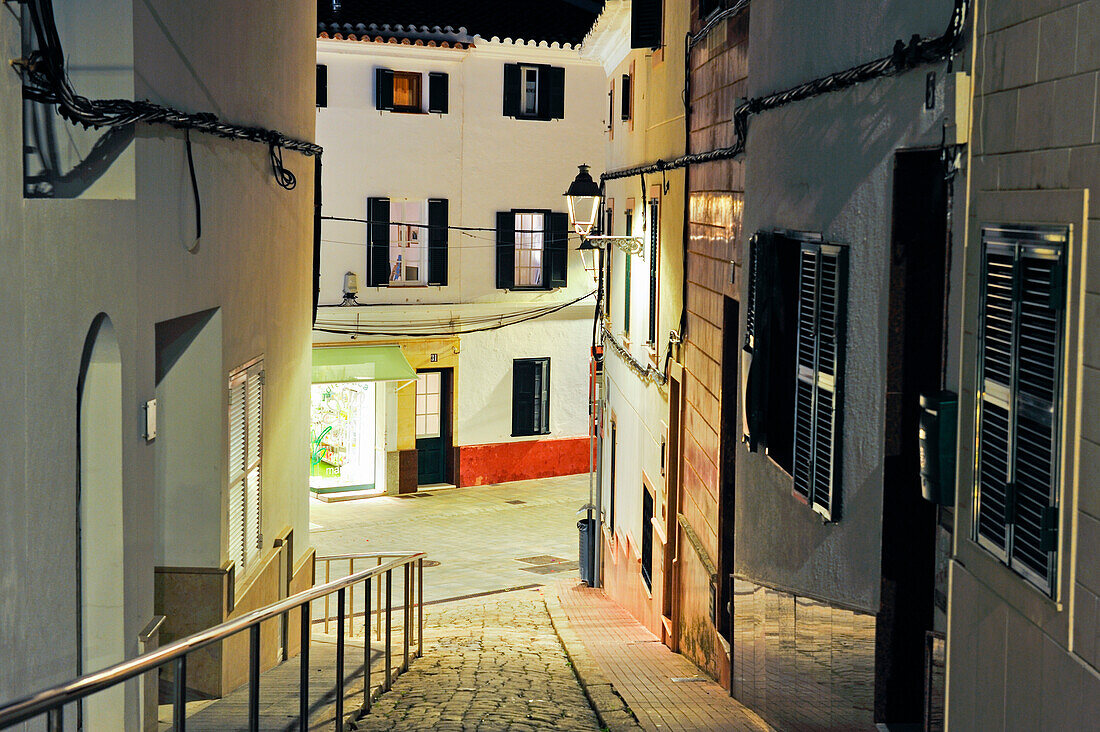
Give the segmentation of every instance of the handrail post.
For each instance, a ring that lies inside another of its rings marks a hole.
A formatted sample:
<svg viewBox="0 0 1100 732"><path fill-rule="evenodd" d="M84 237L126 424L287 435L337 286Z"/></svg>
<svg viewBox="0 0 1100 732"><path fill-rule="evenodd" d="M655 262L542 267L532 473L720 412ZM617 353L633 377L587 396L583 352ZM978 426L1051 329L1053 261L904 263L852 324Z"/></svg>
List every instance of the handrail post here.
<svg viewBox="0 0 1100 732"><path fill-rule="evenodd" d="M345 588L340 588L337 593L338 636L337 640L336 677L336 730L343 730L344 675L344 629L345 607Z"/></svg>
<svg viewBox="0 0 1100 732"><path fill-rule="evenodd" d="M249 628L250 639L249 648L249 686L248 709L248 724L250 732L259 732L260 664L260 623L258 622Z"/></svg>
<svg viewBox="0 0 1100 732"><path fill-rule="evenodd" d="M423 593L423 557L417 560L418 568L418 584L417 597L418 601L417 606L418 621L417 640L418 645L417 658L423 657L423 608L424 604Z"/></svg>
<svg viewBox="0 0 1100 732"><path fill-rule="evenodd" d="M47 726L48 732L63 732L64 724L63 706L52 708L47 714Z"/></svg>
<svg viewBox="0 0 1100 732"><path fill-rule="evenodd" d="M299 719L299 732L308 732L309 693L309 658L311 631L311 602L304 602L300 608L300 660Z"/></svg>
<svg viewBox="0 0 1100 732"><path fill-rule="evenodd" d="M392 569L386 571L386 604L385 657L385 690L388 691L392 688L391 664L392 599Z"/></svg>
<svg viewBox="0 0 1100 732"><path fill-rule="evenodd" d="M406 562L403 566L403 610L402 614L403 656L402 672L408 671L409 666L409 660L411 616L411 585L412 567L410 563Z"/></svg>
<svg viewBox="0 0 1100 732"><path fill-rule="evenodd" d="M369 713L371 706L371 645L370 624L371 602L371 581L369 577L364 582L364 594L365 600L364 619L364 702L363 707L364 713Z"/></svg>
<svg viewBox="0 0 1100 732"><path fill-rule="evenodd" d="M185 732L186 676L186 654L180 656L176 659L175 670L175 682L173 716L173 728L174 732Z"/></svg>
<svg viewBox="0 0 1100 732"><path fill-rule="evenodd" d="M355 607L354 600L355 596L354 591L354 585L349 585L348 590L348 599L349 603L348 614L348 621L349 625L348 632L349 638L355 638L354 627ZM348 576L354 575L354 565L355 559L353 557L349 559L349 567Z"/></svg>
<svg viewBox="0 0 1100 732"><path fill-rule="evenodd" d="M326 594L324 598L324 632L327 636L329 632L329 618L330 614L329 609L329 594ZM328 584L330 580L330 575L331 559L325 559L325 584Z"/></svg>
<svg viewBox="0 0 1100 732"><path fill-rule="evenodd" d="M380 642L382 639L382 630L381 626L382 620L382 615L381 611L382 605L382 582L378 582L376 589L376 600L377 616L375 626L375 636ZM382 558L378 556L377 566L381 566L382 562Z"/></svg>

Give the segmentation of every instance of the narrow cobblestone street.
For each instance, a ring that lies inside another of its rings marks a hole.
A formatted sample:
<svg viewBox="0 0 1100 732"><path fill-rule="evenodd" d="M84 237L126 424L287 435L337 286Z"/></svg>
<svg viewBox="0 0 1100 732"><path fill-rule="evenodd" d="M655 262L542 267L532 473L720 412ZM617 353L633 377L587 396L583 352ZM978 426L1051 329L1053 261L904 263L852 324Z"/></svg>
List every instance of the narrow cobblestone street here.
<svg viewBox="0 0 1100 732"><path fill-rule="evenodd" d="M598 722L576 678L551 623L541 591L526 590L427 607L424 657L415 661L407 674L402 675L374 706L371 713L358 722L358 729L376 732L394 730L547 730L599 730Z"/></svg>

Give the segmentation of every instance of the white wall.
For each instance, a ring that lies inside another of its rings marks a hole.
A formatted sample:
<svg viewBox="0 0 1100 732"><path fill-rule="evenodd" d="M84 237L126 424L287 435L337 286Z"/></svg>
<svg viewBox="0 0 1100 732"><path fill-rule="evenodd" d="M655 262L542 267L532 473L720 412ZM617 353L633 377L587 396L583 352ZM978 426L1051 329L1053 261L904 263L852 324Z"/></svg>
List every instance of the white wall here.
<svg viewBox="0 0 1100 732"><path fill-rule="evenodd" d="M472 49L447 49L333 40L318 40L318 62L328 66L328 106L317 112L318 141L326 147L323 175L324 215L366 218L366 201L369 196L449 199L449 224L495 229L497 212L521 207L566 211L563 193L581 163L597 163L603 156L601 132L606 111L603 69L570 49L476 40ZM570 301L595 289L578 253L569 251L567 287L543 291L506 291L496 289L495 231L450 232L448 286L367 288L367 226L360 223L325 221L323 231L320 303L340 303L345 271L358 273L360 304L439 304L433 308L385 307L322 309L318 318L347 322L364 321L400 332L410 320L439 319L445 331L448 319L505 312ZM588 360L593 302L591 298L551 316L498 330L462 336L456 387L454 438L456 446L510 441L512 359L550 356L551 360L551 437L571 437L587 433ZM565 67L565 116L559 121L518 120L502 115L503 64L523 61ZM444 72L449 75L449 113L415 115L376 110L374 76L377 67L403 71ZM344 340L317 333L316 341ZM570 236L570 250L580 242Z"/></svg>

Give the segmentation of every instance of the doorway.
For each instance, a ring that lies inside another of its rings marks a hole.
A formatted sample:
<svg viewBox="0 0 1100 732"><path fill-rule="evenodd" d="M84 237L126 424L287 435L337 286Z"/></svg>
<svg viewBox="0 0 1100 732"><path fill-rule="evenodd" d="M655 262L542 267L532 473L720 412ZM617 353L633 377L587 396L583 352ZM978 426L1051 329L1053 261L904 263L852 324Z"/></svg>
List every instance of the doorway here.
<svg viewBox="0 0 1100 732"><path fill-rule="evenodd" d="M453 368L417 371L415 416L418 484L423 486L450 482L450 457L452 450L452 390Z"/></svg>
<svg viewBox="0 0 1100 732"><path fill-rule="evenodd" d="M739 371L740 357L738 333L739 323L739 302L727 296L724 300L721 392L721 415L720 474L718 517L718 537L719 541L717 605L715 616L719 632L729 643L732 638L732 597L734 562L735 512L735 457L740 434L738 420L737 397L740 385Z"/></svg>
<svg viewBox="0 0 1100 732"><path fill-rule="evenodd" d="M93 323L86 338L77 389L77 412L79 472L77 486L77 563L79 620L78 629L79 647L78 672L84 674L102 669L126 659L123 493L122 470L122 378L120 349L113 323L107 315L101 313ZM87 697L80 705L78 727L90 730L127 728L126 719L136 715L138 701L136 680Z"/></svg>
<svg viewBox="0 0 1100 732"><path fill-rule="evenodd" d="M890 256L886 388L885 464L884 468L881 608L876 621L875 721L894 723L921 723L924 710L926 633L933 630L934 562L936 547L936 508L922 498L919 471L918 438L921 393L941 389L943 366L944 303L947 242L947 186L939 149L900 151L895 156L892 237Z"/></svg>

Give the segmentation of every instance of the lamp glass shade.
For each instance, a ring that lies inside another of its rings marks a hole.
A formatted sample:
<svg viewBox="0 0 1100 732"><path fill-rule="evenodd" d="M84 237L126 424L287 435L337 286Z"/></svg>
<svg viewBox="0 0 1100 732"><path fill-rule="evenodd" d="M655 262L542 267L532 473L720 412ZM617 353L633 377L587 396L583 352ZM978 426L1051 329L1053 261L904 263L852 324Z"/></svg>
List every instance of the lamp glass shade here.
<svg viewBox="0 0 1100 732"><path fill-rule="evenodd" d="M578 173L565 194L567 200L570 223L574 231L583 237L589 234L596 221L600 208L599 204L601 196L600 187L592 178L587 165L580 165Z"/></svg>

